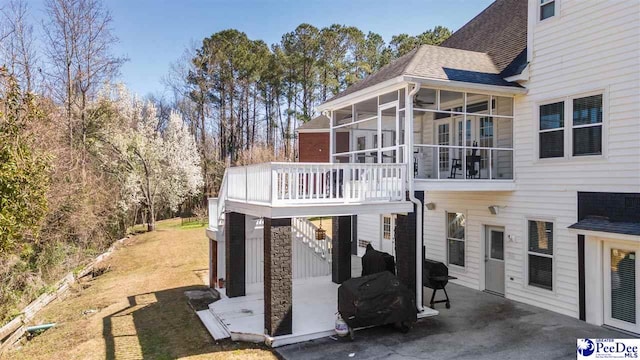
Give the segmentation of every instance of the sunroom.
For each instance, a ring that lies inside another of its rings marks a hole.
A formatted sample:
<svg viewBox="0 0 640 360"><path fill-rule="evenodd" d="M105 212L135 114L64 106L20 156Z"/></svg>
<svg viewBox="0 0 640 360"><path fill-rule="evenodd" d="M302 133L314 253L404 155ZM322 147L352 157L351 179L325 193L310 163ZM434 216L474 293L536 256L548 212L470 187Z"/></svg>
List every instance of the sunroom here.
<svg viewBox="0 0 640 360"><path fill-rule="evenodd" d="M514 190L513 107L513 94L501 94L488 91L441 88L415 83L407 83L397 89L350 103L331 111L331 158L334 163L404 163L408 165L408 176L414 180L414 190ZM406 99L411 99L411 103L407 103Z"/></svg>

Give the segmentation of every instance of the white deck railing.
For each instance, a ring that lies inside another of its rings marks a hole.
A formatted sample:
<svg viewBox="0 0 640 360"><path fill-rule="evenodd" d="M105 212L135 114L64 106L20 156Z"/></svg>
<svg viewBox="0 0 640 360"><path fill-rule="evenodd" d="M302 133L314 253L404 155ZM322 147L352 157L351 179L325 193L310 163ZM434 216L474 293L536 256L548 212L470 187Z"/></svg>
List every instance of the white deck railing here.
<svg viewBox="0 0 640 360"><path fill-rule="evenodd" d="M320 163L264 163L253 165L228 168L226 176L227 200L280 206L319 203L357 203L383 201L404 201L406 188L406 164L372 164L340 163L336 164Z"/></svg>

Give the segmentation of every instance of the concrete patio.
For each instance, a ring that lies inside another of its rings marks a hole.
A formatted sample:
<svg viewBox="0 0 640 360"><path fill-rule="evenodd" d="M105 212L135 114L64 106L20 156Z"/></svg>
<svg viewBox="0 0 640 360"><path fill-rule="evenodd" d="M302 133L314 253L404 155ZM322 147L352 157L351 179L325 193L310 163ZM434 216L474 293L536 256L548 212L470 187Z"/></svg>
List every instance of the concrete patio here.
<svg viewBox="0 0 640 360"><path fill-rule="evenodd" d="M435 304L440 316L420 320L408 334L403 334L390 327L379 327L358 331L355 340L325 338L279 348L276 351L286 359L332 359L350 358L349 354L354 353L353 359L529 359L533 358L542 359L576 358L576 338L630 338L628 334L588 324L583 321L479 291L452 284L446 287L452 300L451 309L446 309L443 304ZM431 290L425 288L425 298L430 299Z"/></svg>

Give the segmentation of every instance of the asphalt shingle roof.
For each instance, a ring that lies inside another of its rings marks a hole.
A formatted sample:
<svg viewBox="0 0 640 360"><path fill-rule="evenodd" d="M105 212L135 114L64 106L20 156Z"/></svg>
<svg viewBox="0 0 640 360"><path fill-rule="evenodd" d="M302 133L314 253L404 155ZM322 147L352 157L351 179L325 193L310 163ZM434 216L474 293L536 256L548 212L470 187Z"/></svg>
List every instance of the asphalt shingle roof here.
<svg viewBox="0 0 640 360"><path fill-rule="evenodd" d="M444 80L505 86L520 86L516 84L507 82L504 78L520 73L526 64L527 26L527 0L497 0L457 31L440 46L424 45L395 60L375 73L350 86L329 100L334 100L402 75L430 78Z"/></svg>
<svg viewBox="0 0 640 360"><path fill-rule="evenodd" d="M328 129L329 127L329 123L330 119L326 116L324 115L320 115L305 123L299 127L298 126L298 130L309 130Z"/></svg>
<svg viewBox="0 0 640 360"><path fill-rule="evenodd" d="M605 218L599 217L588 217L582 220L581 220L576 223L569 226L569 228L573 229L604 232L640 236L640 222L612 222Z"/></svg>
<svg viewBox="0 0 640 360"><path fill-rule="evenodd" d="M526 62L528 0L497 0L448 38L441 46L446 47L487 53L491 58L499 71L503 71L512 65L515 59L522 61L517 57L525 51L524 61Z"/></svg>

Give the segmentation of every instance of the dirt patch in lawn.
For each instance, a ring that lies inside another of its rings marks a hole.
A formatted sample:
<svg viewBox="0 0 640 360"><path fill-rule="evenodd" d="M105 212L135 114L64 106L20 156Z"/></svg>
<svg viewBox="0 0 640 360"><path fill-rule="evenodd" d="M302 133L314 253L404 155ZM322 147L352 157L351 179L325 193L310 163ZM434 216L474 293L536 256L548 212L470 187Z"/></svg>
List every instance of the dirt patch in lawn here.
<svg viewBox="0 0 640 360"><path fill-rule="evenodd" d="M74 286L64 300L53 302L36 317L34 324L54 322L58 325L29 341L25 341L22 347L4 355L3 359L231 359L277 359L276 355L265 346L229 341L216 341L212 339L189 304L185 291L206 291L197 271L207 268L208 244L203 227L182 229L179 220L170 220L161 223L157 231L136 236L130 239L103 264L110 270L87 283Z"/></svg>

